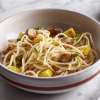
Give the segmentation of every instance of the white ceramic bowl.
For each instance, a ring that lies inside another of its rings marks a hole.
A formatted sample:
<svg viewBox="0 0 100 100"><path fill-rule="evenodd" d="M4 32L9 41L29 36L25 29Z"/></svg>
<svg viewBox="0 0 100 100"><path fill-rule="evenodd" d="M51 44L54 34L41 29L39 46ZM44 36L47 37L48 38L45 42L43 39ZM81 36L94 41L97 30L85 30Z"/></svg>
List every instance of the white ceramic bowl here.
<svg viewBox="0 0 100 100"><path fill-rule="evenodd" d="M34 78L17 74L9 71L9 70L6 69L4 65L0 64L0 72L1 76L5 78L8 82L14 86L27 91L38 93L46 93L44 94L53 93L58 93L71 90L81 85L95 77L100 71L100 60L99 62L100 54L100 24L96 21L95 20L81 14L75 12L63 10L52 9L43 9L41 10L36 10L26 11L19 13L18 13L14 16L8 18L4 20L0 23L0 51L5 44L6 46L7 39L10 38L11 38L21 31L25 31L28 28L33 26L34 25L39 25L45 27L46 27L49 25L54 25L65 28L66 29L69 27L73 27L79 31L82 32L91 32L94 38L95 46L98 52L98 58L96 62L91 66L81 71L71 74L67 75L69 76L50 78Z"/></svg>

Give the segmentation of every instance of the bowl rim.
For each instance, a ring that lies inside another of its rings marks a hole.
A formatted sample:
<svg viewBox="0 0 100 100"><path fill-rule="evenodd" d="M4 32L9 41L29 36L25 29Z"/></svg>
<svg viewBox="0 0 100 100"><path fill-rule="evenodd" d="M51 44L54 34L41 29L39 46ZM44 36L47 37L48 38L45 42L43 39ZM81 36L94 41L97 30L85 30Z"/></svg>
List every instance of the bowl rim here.
<svg viewBox="0 0 100 100"><path fill-rule="evenodd" d="M11 18L15 17L19 15L20 17L20 14L25 13L32 12L36 11L34 12L43 11L49 11L56 12L54 11L62 12L62 11L66 13L67 12L77 14L84 17L85 18L86 18L94 22L99 25L100 25L100 22L98 21L94 18L89 16L76 11L61 9L59 9L57 8L58 9L52 8L53 9L49 8L44 8L40 9L41 8L37 9L33 9L24 11L18 12L3 19L2 20L1 22L0 20L0 24L1 24L6 21L10 19ZM88 71L89 71L89 69L93 68L93 66L94 68L96 63L100 63L100 57L95 63L77 72L76 72L63 76L48 77L35 77L26 75L19 73L13 72L7 69L6 66L0 63L0 67L1 67L13 74L24 77L29 78L31 78L34 79L32 78L37 79L47 80L56 79L61 79L62 78L74 76L83 72Z"/></svg>
<svg viewBox="0 0 100 100"><path fill-rule="evenodd" d="M67 89L73 88L81 85L91 80L97 76L100 72L100 70L98 71L89 77L83 80L80 80L80 81L69 84L65 85L57 86L48 87L36 86L26 84L15 81L9 78L4 75L0 74L4 79L13 84L17 86L19 86L23 88L34 90L37 90L42 91L40 90L45 91L57 91Z"/></svg>

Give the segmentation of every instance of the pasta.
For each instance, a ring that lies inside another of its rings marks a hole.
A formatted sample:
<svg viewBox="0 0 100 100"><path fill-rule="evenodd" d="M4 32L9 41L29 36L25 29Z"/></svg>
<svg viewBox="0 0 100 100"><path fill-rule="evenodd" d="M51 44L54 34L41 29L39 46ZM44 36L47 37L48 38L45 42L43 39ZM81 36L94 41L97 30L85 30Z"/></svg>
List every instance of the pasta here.
<svg viewBox="0 0 100 100"><path fill-rule="evenodd" d="M37 29L33 28L28 29L26 32L20 32L18 38L15 40L8 40L8 46L1 52L2 54L2 58L1 63L5 65L7 69L8 69L11 71L22 74L34 77L46 77L65 76L65 75L79 71L89 66L94 63L97 55L96 56L96 51L94 47L93 39L92 38L91 33L87 32L81 33L77 33L73 28L69 28L69 29L63 32L62 29L56 29L55 27L53 28L46 28L48 29L41 28Z"/></svg>

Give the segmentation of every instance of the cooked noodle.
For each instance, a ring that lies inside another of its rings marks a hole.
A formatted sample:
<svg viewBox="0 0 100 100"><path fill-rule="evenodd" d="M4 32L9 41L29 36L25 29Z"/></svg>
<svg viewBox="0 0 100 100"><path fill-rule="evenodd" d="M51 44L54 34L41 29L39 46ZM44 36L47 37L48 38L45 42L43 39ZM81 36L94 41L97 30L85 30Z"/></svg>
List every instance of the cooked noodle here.
<svg viewBox="0 0 100 100"><path fill-rule="evenodd" d="M37 29L28 29L28 31L26 32L19 33L19 37L15 40L10 40L8 44L8 47L3 51L2 52L3 55L1 64L2 62L6 67L6 68L10 69L10 67L16 68L15 69L14 73L15 72L16 72L27 75L37 77L48 77L63 76L71 73L76 72L85 68L93 64L96 58L96 52L93 46L94 46L93 41L91 34L92 33L87 32L83 33L76 33L72 28L68 30L67 31L56 34L53 38L51 35L51 33L49 30L41 29L35 30ZM16 70L17 67L18 70Z"/></svg>

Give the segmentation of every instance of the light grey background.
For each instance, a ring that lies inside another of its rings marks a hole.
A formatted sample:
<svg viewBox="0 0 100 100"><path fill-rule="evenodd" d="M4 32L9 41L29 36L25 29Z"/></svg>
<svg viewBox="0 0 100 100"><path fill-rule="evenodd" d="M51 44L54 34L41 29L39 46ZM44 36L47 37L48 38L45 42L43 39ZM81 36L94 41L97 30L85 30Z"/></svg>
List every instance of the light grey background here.
<svg viewBox="0 0 100 100"><path fill-rule="evenodd" d="M73 10L79 12L80 12L87 15L96 18L99 22L100 20L100 0L0 0L0 20L4 19L3 18L13 14L20 11L25 10L41 8L58 8L62 9ZM81 87L76 90L69 93L58 94L50 95L42 95L31 93L25 92L21 90L15 88L9 85L0 77L0 100L98 100L96 99L100 100L100 74L92 80L85 84Z"/></svg>

